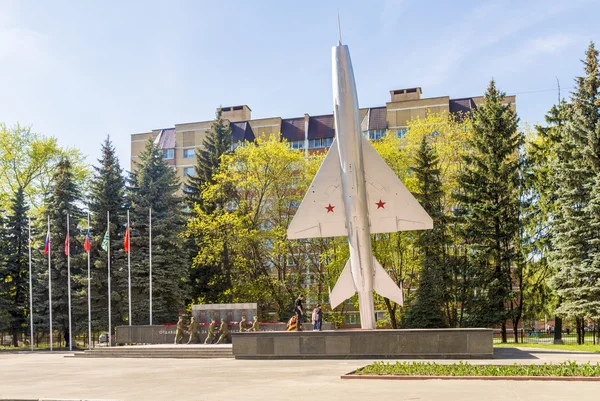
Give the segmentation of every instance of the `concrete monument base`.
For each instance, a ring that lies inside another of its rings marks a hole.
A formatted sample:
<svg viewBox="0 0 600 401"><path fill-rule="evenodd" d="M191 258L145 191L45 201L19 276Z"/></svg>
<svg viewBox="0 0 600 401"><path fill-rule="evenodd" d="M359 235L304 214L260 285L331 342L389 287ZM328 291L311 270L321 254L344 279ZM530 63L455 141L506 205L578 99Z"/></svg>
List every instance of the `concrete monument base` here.
<svg viewBox="0 0 600 401"><path fill-rule="evenodd" d="M233 352L235 359L335 359L384 358L388 359L407 358L454 358L458 359L473 358L484 359L493 357L493 329L409 329L407 330L344 330L308 332L266 332L232 333Z"/></svg>

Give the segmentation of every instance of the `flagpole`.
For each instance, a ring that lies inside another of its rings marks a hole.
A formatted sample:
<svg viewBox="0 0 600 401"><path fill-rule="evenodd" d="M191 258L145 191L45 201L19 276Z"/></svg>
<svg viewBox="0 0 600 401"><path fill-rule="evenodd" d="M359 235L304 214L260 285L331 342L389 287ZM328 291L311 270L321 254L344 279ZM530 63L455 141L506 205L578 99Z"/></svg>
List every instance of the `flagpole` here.
<svg viewBox="0 0 600 401"><path fill-rule="evenodd" d="M52 301L51 278L51 252L50 229L50 217L48 214L48 230L47 234L48 244L48 276L49 290L48 288L49 294L49 327L50 351L53 351L53 335L52 330L53 332L52 321Z"/></svg>
<svg viewBox="0 0 600 401"><path fill-rule="evenodd" d="M131 245L131 234L130 225L129 208L127 211L127 230L126 235L128 235L128 246L127 250L128 258L128 318L130 327L132 324L132 307L131 286L131 269L130 265L131 259L130 261L131 248L130 243Z"/></svg>
<svg viewBox="0 0 600 401"><path fill-rule="evenodd" d="M29 245L29 302L30 324L30 340L31 350L34 351L33 334L33 308L32 277L32 265L31 242L31 218L28 218Z"/></svg>
<svg viewBox="0 0 600 401"><path fill-rule="evenodd" d="M66 247L68 271L68 313L69 335L69 350L72 351L72 322L71 299L71 285L70 262L70 216L67 212L67 238Z"/></svg>
<svg viewBox="0 0 600 401"><path fill-rule="evenodd" d="M152 326L152 211L149 207L149 322Z"/></svg>
<svg viewBox="0 0 600 401"><path fill-rule="evenodd" d="M90 264L91 258L91 242L90 247L87 251L88 255L87 254L88 269L87 273L88 283L88 338L88 347L91 351L92 346L91 331L91 268L90 270L91 262ZM86 235L86 240L88 240L90 233L90 214L88 210L88 229Z"/></svg>
<svg viewBox="0 0 600 401"><path fill-rule="evenodd" d="M112 345L112 333L111 310L111 281L110 268L111 264L110 257L110 213L111 212L107 211L107 225L108 241L107 254L108 260L107 258L108 272L108 313L109 335L108 333L109 347L113 346Z"/></svg>

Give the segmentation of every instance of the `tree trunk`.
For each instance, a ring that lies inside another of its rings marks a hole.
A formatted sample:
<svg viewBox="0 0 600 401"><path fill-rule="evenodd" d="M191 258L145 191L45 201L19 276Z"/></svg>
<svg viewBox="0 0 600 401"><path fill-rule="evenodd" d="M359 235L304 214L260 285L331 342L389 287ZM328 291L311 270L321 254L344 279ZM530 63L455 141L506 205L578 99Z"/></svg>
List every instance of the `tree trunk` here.
<svg viewBox="0 0 600 401"><path fill-rule="evenodd" d="M507 335L506 320L503 320L502 322L501 329L502 343L507 343Z"/></svg>
<svg viewBox="0 0 600 401"><path fill-rule="evenodd" d="M519 331L518 326L520 319L519 317L518 317L513 320L513 331L515 343L519 343L519 335L520 329Z"/></svg>
<svg viewBox="0 0 600 401"><path fill-rule="evenodd" d="M577 343L580 345L584 344L585 339L584 336L585 335L584 326L583 321L584 323L584 319L582 318L576 317L576 321Z"/></svg>
<svg viewBox="0 0 600 401"><path fill-rule="evenodd" d="M395 311L397 306L393 308L389 299L384 297L384 301L388 310L388 312L390 316L390 320L392 327L392 329L398 329L398 325L396 320Z"/></svg>
<svg viewBox="0 0 600 401"><path fill-rule="evenodd" d="M12 343L14 347L18 347L18 329L14 328L13 327L12 334Z"/></svg>
<svg viewBox="0 0 600 401"><path fill-rule="evenodd" d="M555 316L555 321L554 340L554 344L562 344L562 320L559 316Z"/></svg>

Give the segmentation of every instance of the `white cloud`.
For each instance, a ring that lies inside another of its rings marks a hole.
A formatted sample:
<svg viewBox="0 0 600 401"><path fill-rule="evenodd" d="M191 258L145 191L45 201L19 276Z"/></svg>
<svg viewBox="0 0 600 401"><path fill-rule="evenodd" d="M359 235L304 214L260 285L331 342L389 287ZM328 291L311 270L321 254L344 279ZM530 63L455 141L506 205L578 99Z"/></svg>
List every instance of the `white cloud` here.
<svg viewBox="0 0 600 401"><path fill-rule="evenodd" d="M0 59L7 61L0 64L0 73L22 75L26 72L30 73L33 71L43 72L49 69L50 65L55 64L50 52L50 44L48 38L36 31L19 26L17 18L17 3L9 2L5 3L0 3Z"/></svg>
<svg viewBox="0 0 600 401"><path fill-rule="evenodd" d="M543 7L526 3L519 7L502 0L486 2L465 14L463 18L447 27L448 36L439 39L434 45L415 51L410 55L410 59L415 61L422 67L418 72L418 82L424 86L437 85L449 79L454 72L474 54L495 45L528 28L571 9L581 5L583 1L575 1ZM527 42L529 54L539 54L563 48L571 43L573 39L565 35L557 35Z"/></svg>
<svg viewBox="0 0 600 401"><path fill-rule="evenodd" d="M402 16L408 2L408 0L385 0L383 6L380 18L381 18L381 25L384 33L388 33L393 30L396 25L400 22Z"/></svg>
<svg viewBox="0 0 600 401"><path fill-rule="evenodd" d="M576 41L575 37L563 34L556 34L530 40L523 45L523 50L533 55L541 54L546 53L554 53L571 44Z"/></svg>

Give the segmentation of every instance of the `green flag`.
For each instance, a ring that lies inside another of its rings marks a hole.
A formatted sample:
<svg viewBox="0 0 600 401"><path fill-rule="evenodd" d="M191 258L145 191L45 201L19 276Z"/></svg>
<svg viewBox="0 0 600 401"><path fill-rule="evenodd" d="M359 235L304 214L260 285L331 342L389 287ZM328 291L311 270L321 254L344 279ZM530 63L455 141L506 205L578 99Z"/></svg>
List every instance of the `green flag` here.
<svg viewBox="0 0 600 401"><path fill-rule="evenodd" d="M106 251L108 250L109 238L109 231L107 230L103 239L101 246L104 251Z"/></svg>

